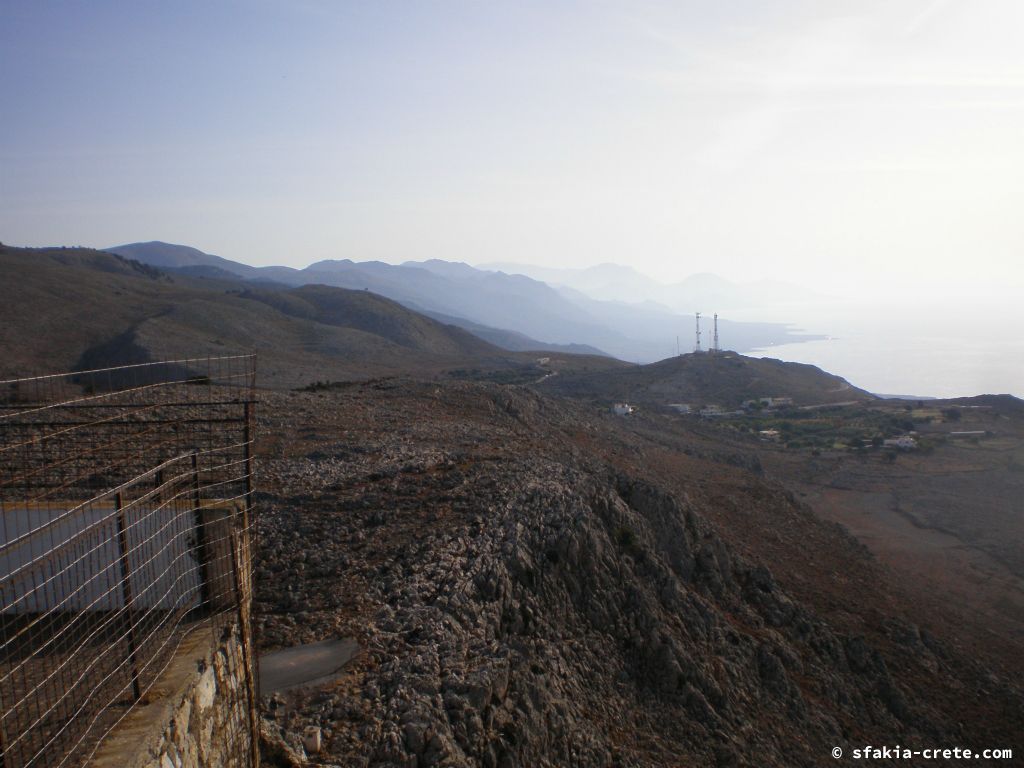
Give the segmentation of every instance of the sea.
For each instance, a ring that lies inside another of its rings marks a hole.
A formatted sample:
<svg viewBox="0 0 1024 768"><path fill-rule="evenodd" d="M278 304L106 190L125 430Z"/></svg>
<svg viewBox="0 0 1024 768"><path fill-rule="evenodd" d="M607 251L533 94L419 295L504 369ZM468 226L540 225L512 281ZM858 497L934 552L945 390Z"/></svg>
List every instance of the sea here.
<svg viewBox="0 0 1024 768"><path fill-rule="evenodd" d="M877 395L944 398L990 394L1011 394L1024 399L1024 296L1018 307L1006 302L961 302L951 301L870 303L841 300L783 305L726 314L730 319L786 322L794 332L824 335L825 339L775 345L747 351L749 355L813 364ZM722 347L728 348L727 339L722 339Z"/></svg>

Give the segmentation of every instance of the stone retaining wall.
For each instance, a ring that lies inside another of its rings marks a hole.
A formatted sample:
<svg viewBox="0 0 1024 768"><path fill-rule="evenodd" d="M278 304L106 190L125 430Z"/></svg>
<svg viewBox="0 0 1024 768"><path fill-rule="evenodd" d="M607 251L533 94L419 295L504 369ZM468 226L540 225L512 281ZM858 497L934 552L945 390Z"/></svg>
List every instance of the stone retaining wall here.
<svg viewBox="0 0 1024 768"><path fill-rule="evenodd" d="M106 740L90 764L91 768L249 768L252 764L252 743L245 661L237 624L231 623L215 636L211 627L194 632L185 639L165 673L145 697L146 703L133 710Z"/></svg>

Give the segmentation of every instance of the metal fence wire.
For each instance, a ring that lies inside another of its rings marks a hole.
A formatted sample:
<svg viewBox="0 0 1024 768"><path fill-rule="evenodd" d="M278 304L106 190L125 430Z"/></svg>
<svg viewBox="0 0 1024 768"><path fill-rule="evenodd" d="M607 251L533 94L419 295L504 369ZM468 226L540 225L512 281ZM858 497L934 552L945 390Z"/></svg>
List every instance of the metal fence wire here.
<svg viewBox="0 0 1024 768"><path fill-rule="evenodd" d="M0 768L81 766L93 755L103 738L134 708L145 704L148 691L169 663L184 634L202 627L222 635L229 625L241 631L242 652L248 655L250 712L255 710L248 614L251 581L249 534L252 504L255 356L246 355L153 363L0 382Z"/></svg>

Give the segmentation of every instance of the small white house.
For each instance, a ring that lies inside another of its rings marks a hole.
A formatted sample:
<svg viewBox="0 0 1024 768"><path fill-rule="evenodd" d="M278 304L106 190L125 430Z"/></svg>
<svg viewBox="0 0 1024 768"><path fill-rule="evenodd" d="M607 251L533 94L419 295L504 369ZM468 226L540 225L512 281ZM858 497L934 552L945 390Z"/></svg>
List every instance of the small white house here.
<svg viewBox="0 0 1024 768"><path fill-rule="evenodd" d="M911 450L917 448L917 444L916 440L908 435L905 435L894 438L884 439L884 446L897 448L903 450Z"/></svg>
<svg viewBox="0 0 1024 768"><path fill-rule="evenodd" d="M623 416L632 414L635 410L634 407L626 403L616 403L612 405L611 410L615 415Z"/></svg>

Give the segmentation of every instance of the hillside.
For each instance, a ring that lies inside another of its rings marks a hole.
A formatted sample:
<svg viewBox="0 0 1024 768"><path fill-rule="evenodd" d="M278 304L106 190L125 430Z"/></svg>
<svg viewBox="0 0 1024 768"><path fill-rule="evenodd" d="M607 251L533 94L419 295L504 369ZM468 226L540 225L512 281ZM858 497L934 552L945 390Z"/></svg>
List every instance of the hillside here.
<svg viewBox="0 0 1024 768"><path fill-rule="evenodd" d="M443 323L463 328L494 345L511 351L531 351L604 356L609 356L602 351L591 346L583 344L555 344L542 342L520 333L482 325L463 318L430 311L423 311L423 314Z"/></svg>
<svg viewBox="0 0 1024 768"><path fill-rule="evenodd" d="M885 562L901 573L908 583L928 585L932 594L962 610L964 627L984 627L989 642L999 638L1018 645L1024 643L1024 522L1020 502L1024 495L1024 401L1003 395L908 403L873 401L870 406L823 410L815 413L823 422L838 426L874 414L900 426L900 433L912 428L917 448L896 453L854 451L837 447L828 436L820 449L794 449L779 443L755 441L764 470L784 480L823 517L843 524ZM718 439L723 442L733 439L723 433Z"/></svg>
<svg viewBox="0 0 1024 768"><path fill-rule="evenodd" d="M262 443L261 557L256 574L256 607L262 648L341 637L354 637L364 650L331 686L273 695L270 731L295 745L308 725L322 728L327 742L321 760L339 765L558 766L820 766L832 761L831 749L884 743L1019 747L1022 697L1014 654L989 669L948 641L944 608L925 605L839 527L822 521L785 489L719 455L715 443L698 434L644 436L623 430L624 420L518 388L394 380L322 394L274 393L263 402L270 428Z"/></svg>
<svg viewBox="0 0 1024 768"><path fill-rule="evenodd" d="M210 254L188 246L172 244L156 241L126 244L103 249L110 253L165 269L180 270L193 270L194 274L212 274L208 271L200 272L198 268L218 269L221 276L247 277L258 277L257 269L241 263Z"/></svg>
<svg viewBox="0 0 1024 768"><path fill-rule="evenodd" d="M777 396L791 397L796 405L830 403L873 398L871 394L852 386L843 379L813 366L770 359L745 357L734 352L690 354L669 358L650 365L625 367L615 370L585 372L551 378L543 383L544 391L565 396L588 399L607 403L619 401L662 407L671 403L687 403L699 406L709 404L737 407L749 399Z"/></svg>
<svg viewBox="0 0 1024 768"><path fill-rule="evenodd" d="M519 367L520 360L464 331L416 314L394 302L366 292L319 286L282 290L255 290L238 281L195 279L179 274L171 275L115 255L86 249L21 249L2 247L0 251L0 347L7 351L0 366L0 376L13 377L31 372L102 366L154 359L222 354L253 349L260 355L261 383L273 386L297 386L320 380L361 378L415 372L432 375L457 366Z"/></svg>
<svg viewBox="0 0 1024 768"><path fill-rule="evenodd" d="M431 319L410 311L392 301L368 291L353 291L320 285L308 285L283 291L255 290L247 289L238 294L241 298L262 303L290 317L312 321L319 324L365 332L411 350L453 357L478 356L485 357L497 354L496 348L470 333L451 325L443 325Z"/></svg>

